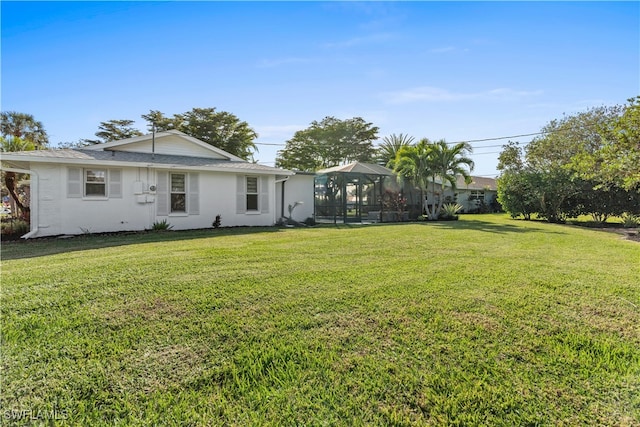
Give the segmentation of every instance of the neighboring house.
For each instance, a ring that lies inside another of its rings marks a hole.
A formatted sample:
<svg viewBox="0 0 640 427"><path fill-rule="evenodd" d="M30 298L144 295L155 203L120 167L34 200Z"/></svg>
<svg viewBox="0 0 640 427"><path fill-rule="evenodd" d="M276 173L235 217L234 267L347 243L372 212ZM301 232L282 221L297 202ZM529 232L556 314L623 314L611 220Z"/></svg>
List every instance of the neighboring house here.
<svg viewBox="0 0 640 427"><path fill-rule="evenodd" d="M453 195L453 200L463 206L463 212L470 213L494 211L497 209L497 184L496 179L483 177L471 176L472 182L466 185L463 177L458 177L456 185L457 189ZM452 191L449 187L445 192L445 201L447 195L451 195Z"/></svg>
<svg viewBox="0 0 640 427"><path fill-rule="evenodd" d="M31 174L31 231L22 237L37 237L58 235L151 229L154 223L166 220L175 230L205 228L211 227L216 215L221 215L221 226L269 226L275 224L280 217L288 215L287 206L281 205L291 200L302 201L307 205L307 211L298 207L293 216L301 222L313 207L313 178L309 182L310 191L303 188L309 178L304 176L296 177L294 172L248 162L181 132L173 130L152 135L147 135L75 149L46 150L2 153L2 169ZM290 179L291 185L283 184Z"/></svg>

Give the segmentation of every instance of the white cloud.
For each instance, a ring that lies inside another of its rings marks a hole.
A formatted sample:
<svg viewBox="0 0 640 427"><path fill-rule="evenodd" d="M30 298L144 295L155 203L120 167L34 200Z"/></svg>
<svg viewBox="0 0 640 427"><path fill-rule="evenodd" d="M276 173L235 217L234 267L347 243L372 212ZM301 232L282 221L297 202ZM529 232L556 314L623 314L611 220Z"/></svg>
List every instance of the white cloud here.
<svg viewBox="0 0 640 427"><path fill-rule="evenodd" d="M429 50L429 53L439 54L440 53L446 53L451 52L456 50L457 49L453 46L444 46L446 47L434 48Z"/></svg>
<svg viewBox="0 0 640 427"><path fill-rule="evenodd" d="M495 100L505 100L540 95L543 91L521 91L508 88L500 88L479 92L456 92L441 88L425 86L383 93L382 97L392 104L400 104L423 101L430 102L451 102L455 101L476 99Z"/></svg>

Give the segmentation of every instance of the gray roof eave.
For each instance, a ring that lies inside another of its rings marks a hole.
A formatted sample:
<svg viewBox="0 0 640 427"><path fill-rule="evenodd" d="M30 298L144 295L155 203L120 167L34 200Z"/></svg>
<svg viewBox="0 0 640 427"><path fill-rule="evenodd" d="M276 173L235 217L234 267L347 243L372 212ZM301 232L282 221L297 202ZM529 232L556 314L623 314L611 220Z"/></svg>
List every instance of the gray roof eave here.
<svg viewBox="0 0 640 427"><path fill-rule="evenodd" d="M163 169L222 172L235 173L239 172L266 175L278 174L283 175L295 175L292 171L251 163L182 156L153 155L145 153L126 153L129 157L136 156L145 161L123 160L115 159L116 155L109 151L98 151L88 154L82 150L69 150L65 153L56 153L48 156L43 152L25 152L3 153L2 158L3 162L39 163L115 167L139 167ZM128 157L122 155L118 152L118 157Z"/></svg>

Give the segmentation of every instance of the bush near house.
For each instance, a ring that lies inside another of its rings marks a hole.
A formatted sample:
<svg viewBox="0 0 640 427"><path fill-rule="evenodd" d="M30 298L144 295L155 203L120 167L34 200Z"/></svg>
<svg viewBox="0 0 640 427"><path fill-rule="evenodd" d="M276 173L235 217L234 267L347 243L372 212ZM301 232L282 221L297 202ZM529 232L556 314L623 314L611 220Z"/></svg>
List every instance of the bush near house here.
<svg viewBox="0 0 640 427"><path fill-rule="evenodd" d="M30 228L29 223L23 220L17 219L8 216L4 217L4 215L0 221L0 238L3 240L13 240L20 239L20 237L29 232Z"/></svg>
<svg viewBox="0 0 640 427"><path fill-rule="evenodd" d="M508 219L506 215L463 215L459 221L300 228L221 228L214 235L208 230L10 242L2 244L2 390L0 404L13 423L24 410L57 417L60 425L447 425L635 425L640 418L640 334L639 243L621 240L618 235L590 229Z"/></svg>

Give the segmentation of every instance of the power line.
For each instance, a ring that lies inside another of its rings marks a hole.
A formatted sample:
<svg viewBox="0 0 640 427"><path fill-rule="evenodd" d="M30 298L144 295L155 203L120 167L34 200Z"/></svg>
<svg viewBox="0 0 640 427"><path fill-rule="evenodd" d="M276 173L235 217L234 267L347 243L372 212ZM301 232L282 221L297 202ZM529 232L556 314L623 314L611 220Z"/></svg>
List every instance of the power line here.
<svg viewBox="0 0 640 427"><path fill-rule="evenodd" d="M476 177L493 178L497 177L501 174L474 174L471 176Z"/></svg>
<svg viewBox="0 0 640 427"><path fill-rule="evenodd" d="M487 145L479 146L471 147L475 149L494 148L502 147L505 145L503 144L495 144L491 145ZM257 145L279 146L284 146L287 144L271 143L254 143ZM526 142L521 142L519 143L525 145L530 143L532 141L528 141ZM474 154L490 154L488 153L471 153ZM454 143L446 143L449 144L456 144Z"/></svg>
<svg viewBox="0 0 640 427"><path fill-rule="evenodd" d="M550 133L552 132L536 132L538 133L533 133L516 135L490 138L471 140L453 142L449 142L446 144L456 144L465 142L469 143L474 142L481 142L499 140L529 136L535 136Z"/></svg>
<svg viewBox="0 0 640 427"><path fill-rule="evenodd" d="M507 139L525 137L543 135L547 134L562 133L568 129L561 128L556 130L543 131L532 133L505 136L468 140L464 140L451 142L447 142L447 145L452 145L462 143L469 143L480 142L495 141ZM260 143L256 142L255 145L276 146L286 146L286 143ZM490 146L479 146L474 148L483 148L500 147L503 145L494 145ZM589 129L595 128L595 126L584 125L583 127ZM527 144L532 141L528 141L522 144Z"/></svg>
<svg viewBox="0 0 640 427"><path fill-rule="evenodd" d="M540 132L524 134L496 137L480 139L459 141L447 142L448 145L452 145L465 142L468 143L479 142L494 141L515 138L531 136L543 135L544 134L553 133L551 130L546 132ZM255 145L274 146L286 146L286 143L270 143L254 142ZM480 148L501 147L503 145L493 145L489 146L475 147Z"/></svg>
<svg viewBox="0 0 640 427"><path fill-rule="evenodd" d="M483 155L494 154L498 154L501 152L495 151L491 152L487 152L475 153L471 153L470 156Z"/></svg>

